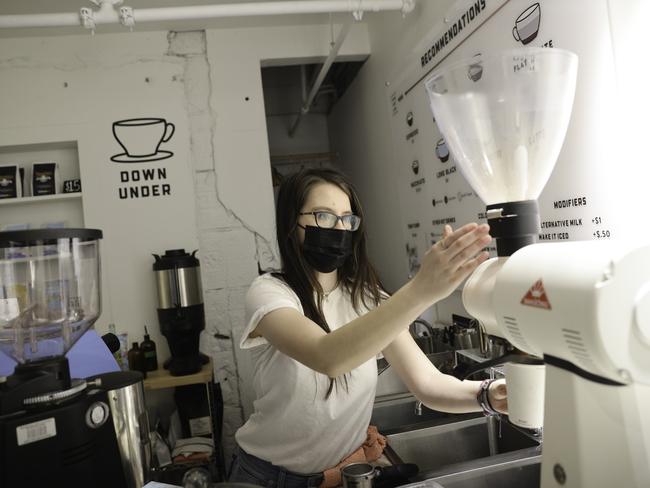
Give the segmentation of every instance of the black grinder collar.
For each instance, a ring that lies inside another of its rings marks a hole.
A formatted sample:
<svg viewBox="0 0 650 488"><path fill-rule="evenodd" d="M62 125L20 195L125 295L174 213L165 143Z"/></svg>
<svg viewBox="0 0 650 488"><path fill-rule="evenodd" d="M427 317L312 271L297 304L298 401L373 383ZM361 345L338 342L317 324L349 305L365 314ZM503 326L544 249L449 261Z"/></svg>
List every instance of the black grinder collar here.
<svg viewBox="0 0 650 488"><path fill-rule="evenodd" d="M505 257L510 256L523 247L537 242L540 226L539 208L537 200L525 200L519 201L493 204L486 206L487 222L490 227L490 234L496 241L498 257Z"/></svg>

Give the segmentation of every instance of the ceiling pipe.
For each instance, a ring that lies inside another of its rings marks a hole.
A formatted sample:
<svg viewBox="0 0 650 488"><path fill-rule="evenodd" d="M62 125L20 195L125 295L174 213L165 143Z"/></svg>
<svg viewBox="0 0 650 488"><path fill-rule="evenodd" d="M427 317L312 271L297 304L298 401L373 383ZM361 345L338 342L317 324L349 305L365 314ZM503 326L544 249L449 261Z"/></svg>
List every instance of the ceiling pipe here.
<svg viewBox="0 0 650 488"><path fill-rule="evenodd" d="M336 40L331 46L329 54L322 67L306 100L288 132L289 137L293 137L303 115L308 113L321 85L323 82L332 64L335 60L342 45L351 27L351 22L343 24Z"/></svg>
<svg viewBox="0 0 650 488"><path fill-rule="evenodd" d="M89 28L89 17L93 25L117 23L132 27L133 23L178 20L200 20L213 18L299 14L340 13L352 13L358 21L365 11L377 12L381 11L400 10L404 16L414 10L416 0L328 0L278 1L192 6L133 9L129 7L117 8L123 0L90 0L101 8L94 10L84 7L79 12L65 13L10 15L0 15L0 28L28 28L78 26L82 25Z"/></svg>

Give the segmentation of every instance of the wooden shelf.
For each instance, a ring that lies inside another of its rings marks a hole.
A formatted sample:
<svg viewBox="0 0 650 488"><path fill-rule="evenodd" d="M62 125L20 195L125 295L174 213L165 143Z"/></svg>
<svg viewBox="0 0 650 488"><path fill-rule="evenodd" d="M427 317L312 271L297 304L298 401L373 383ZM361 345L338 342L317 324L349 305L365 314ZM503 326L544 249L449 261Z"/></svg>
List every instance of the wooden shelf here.
<svg viewBox="0 0 650 488"><path fill-rule="evenodd" d="M144 386L145 390L153 390L195 384L207 383L213 380L213 368L211 359L207 364L203 365L202 370L192 375L178 376L171 376L169 372L160 366L158 370L147 373L147 377L144 381Z"/></svg>
<svg viewBox="0 0 650 488"><path fill-rule="evenodd" d="M10 198L0 199L0 205L13 205L28 204L67 200L78 199L82 197L82 192L76 192L74 193L63 193L51 195L34 196L15 198Z"/></svg>

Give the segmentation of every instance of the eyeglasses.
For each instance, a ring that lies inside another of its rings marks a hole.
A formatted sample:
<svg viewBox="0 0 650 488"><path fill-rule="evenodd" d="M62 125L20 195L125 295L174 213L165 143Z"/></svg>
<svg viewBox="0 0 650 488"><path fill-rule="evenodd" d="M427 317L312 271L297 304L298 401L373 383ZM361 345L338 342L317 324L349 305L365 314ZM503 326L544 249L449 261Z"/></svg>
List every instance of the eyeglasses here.
<svg viewBox="0 0 650 488"><path fill-rule="evenodd" d="M324 211L316 211L314 212L309 212L299 213L299 215L313 215L317 226L320 228L329 229L335 228L339 220L340 220L344 229L350 231L356 231L359 227L362 219L358 216L351 214L340 216L330 212Z"/></svg>

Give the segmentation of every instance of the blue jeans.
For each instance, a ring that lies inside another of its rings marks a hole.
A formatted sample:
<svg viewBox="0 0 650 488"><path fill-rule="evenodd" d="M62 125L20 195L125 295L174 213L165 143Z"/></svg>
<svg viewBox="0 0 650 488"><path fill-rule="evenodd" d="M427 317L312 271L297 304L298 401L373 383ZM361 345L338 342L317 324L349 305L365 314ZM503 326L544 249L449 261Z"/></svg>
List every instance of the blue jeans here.
<svg viewBox="0 0 650 488"><path fill-rule="evenodd" d="M321 484L324 478L322 473L306 474L294 473L278 466L272 464L247 453L238 447L233 457L228 482L239 482L248 483L269 488L316 488Z"/></svg>

